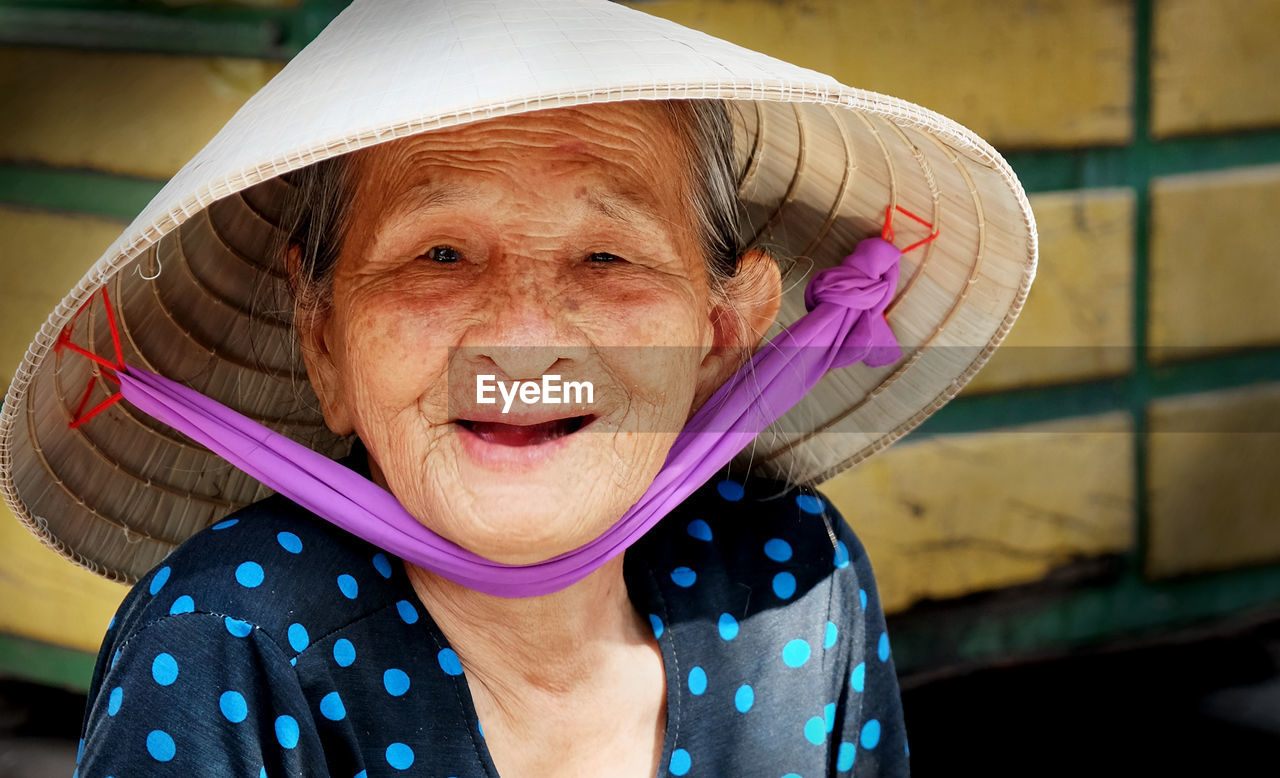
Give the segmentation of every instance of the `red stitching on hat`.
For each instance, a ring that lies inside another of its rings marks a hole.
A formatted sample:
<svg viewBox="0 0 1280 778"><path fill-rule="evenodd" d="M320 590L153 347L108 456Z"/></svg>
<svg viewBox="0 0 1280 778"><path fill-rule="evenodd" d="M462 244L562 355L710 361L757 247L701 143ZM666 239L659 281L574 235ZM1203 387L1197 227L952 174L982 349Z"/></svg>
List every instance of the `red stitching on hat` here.
<svg viewBox="0 0 1280 778"><path fill-rule="evenodd" d="M116 359L115 364L73 342L71 336L75 323L93 299L92 295L81 306L61 332L55 342L54 349L56 353L66 349L89 359L98 365L112 372L127 370L124 360L119 332L114 313L106 288L102 287L101 293L114 348ZM74 429L85 423L115 403L122 399L121 393L117 391L85 413L84 409L92 394L95 377L91 377L67 427ZM95 375L104 377L118 384L119 380L109 373L99 373L95 371Z"/></svg>
<svg viewBox="0 0 1280 778"><path fill-rule="evenodd" d="M902 249L900 253L905 254L921 246L936 240L940 234L940 229L934 228L933 224L901 206L889 205L886 209L886 216L881 238L891 244L894 239L894 232L892 226L892 222L895 210L900 212L933 231L929 236Z"/></svg>
<svg viewBox="0 0 1280 778"><path fill-rule="evenodd" d="M117 369L124 369L125 365L122 350L120 337L113 309L110 302L105 285L101 290L102 298L111 335L116 358Z"/></svg>

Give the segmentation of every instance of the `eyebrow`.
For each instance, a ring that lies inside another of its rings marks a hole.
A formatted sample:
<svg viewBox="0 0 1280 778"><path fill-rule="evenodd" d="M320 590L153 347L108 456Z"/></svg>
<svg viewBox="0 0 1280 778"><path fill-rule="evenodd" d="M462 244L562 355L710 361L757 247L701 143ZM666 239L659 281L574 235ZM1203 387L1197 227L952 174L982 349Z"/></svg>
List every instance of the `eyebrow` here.
<svg viewBox="0 0 1280 778"><path fill-rule="evenodd" d="M467 203L478 199L478 194L475 190L455 185L448 185L438 182L429 182L413 186L393 199L385 211L384 221L425 211Z"/></svg>
<svg viewBox="0 0 1280 778"><path fill-rule="evenodd" d="M662 220L657 211L647 200L631 192L620 190L597 190L588 195L588 205L595 211L612 220L633 226L641 222L661 222Z"/></svg>
<svg viewBox="0 0 1280 778"><path fill-rule="evenodd" d="M467 204L480 199L479 192L472 188L439 182L426 182L411 187L395 197L384 211L382 218L383 224L408 216L443 208ZM591 191L586 198L589 209L611 220L633 227L645 223L660 223L664 221L654 206L645 198L633 192L622 189L603 188Z"/></svg>

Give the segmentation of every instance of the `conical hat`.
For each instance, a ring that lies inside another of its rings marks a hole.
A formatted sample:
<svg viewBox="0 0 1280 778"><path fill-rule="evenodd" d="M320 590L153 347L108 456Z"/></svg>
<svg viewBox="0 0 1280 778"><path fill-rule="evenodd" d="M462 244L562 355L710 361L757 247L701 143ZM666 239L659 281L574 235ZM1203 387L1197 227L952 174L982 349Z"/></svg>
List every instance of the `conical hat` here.
<svg viewBox="0 0 1280 778"><path fill-rule="evenodd" d="M833 79L605 0L357 0L239 111L206 147L178 172L52 312L20 364L0 414L0 490L18 517L48 545L78 564L113 579L132 583L186 538L235 509L266 496L267 489L182 436L120 402L80 427L69 428L88 383L92 405L115 390L88 360L53 346L73 318L75 340L99 354L112 354L112 335L97 304L76 312L103 286L115 303L125 361L175 379L319 451L338 456L351 445L325 430L291 331L282 267L272 254L290 170L406 135L493 117L556 107L626 100L718 99L732 102L740 191L750 216L747 239L795 259L777 328L802 316L805 278L839 262L861 238L879 233L888 207L903 206L938 227L942 237L902 257L900 280L887 318L904 350L902 360L883 367L855 366L832 372L799 405L762 433L746 455L754 472L818 482L872 455L905 434L951 399L987 360L1014 322L1034 279L1037 251L1035 224L1023 189L1004 159L977 135L943 116L898 99L842 85ZM36 256L13 264L40 267Z"/></svg>

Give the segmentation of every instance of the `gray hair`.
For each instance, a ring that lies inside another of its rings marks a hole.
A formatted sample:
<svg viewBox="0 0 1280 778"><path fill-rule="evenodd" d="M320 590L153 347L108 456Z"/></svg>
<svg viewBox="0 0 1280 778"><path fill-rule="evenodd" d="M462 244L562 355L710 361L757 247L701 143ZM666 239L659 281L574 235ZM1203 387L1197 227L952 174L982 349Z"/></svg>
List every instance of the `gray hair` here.
<svg viewBox="0 0 1280 778"><path fill-rule="evenodd" d="M733 127L727 102L719 100L676 100L658 102L686 145L683 150L692 169L692 201L699 243L707 266L709 284L714 294L721 295L727 282L735 276L743 247L739 231L745 211L738 195L734 161ZM289 176L294 188L283 209L282 240L276 255L281 257L289 246L299 249L300 260L287 277L298 311L323 312L331 305L333 277L349 223L352 181L350 155L341 155L295 171Z"/></svg>

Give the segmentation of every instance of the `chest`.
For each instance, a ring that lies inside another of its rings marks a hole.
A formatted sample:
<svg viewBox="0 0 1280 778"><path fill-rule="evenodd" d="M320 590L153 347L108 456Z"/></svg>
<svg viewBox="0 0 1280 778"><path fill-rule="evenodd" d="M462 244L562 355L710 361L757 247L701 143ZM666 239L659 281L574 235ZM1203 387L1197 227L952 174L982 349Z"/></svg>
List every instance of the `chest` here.
<svg viewBox="0 0 1280 778"><path fill-rule="evenodd" d="M578 689L567 695L534 694L525 699L502 699L475 678L470 685L475 708L483 725L488 753L500 776L541 776L649 778L657 774L666 739L667 721L667 691L662 660L655 646L651 653L615 667L615 672L602 674L602 683Z"/></svg>
<svg viewBox="0 0 1280 778"><path fill-rule="evenodd" d="M796 772L797 765L812 763L808 774L822 775L830 758L826 730L817 744L805 734L812 718L844 717L844 712L828 711L840 698L835 688L849 675L843 651L824 648L825 600L821 612L799 620L792 610L768 610L739 624L737 632L705 618L687 620L666 611L656 648L645 661L620 664L603 677L613 679L566 700L520 699L489 691L479 679L468 678L452 650L439 638L428 638L394 616L381 623L365 622L319 640L300 660L296 669L313 707L330 775L396 775L404 763L426 769L421 774L473 778L505 776L584 776L745 775ZM325 717L323 700L335 690L342 696L345 716L336 722ZM803 637L810 651L803 658L795 640Z"/></svg>

